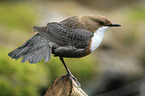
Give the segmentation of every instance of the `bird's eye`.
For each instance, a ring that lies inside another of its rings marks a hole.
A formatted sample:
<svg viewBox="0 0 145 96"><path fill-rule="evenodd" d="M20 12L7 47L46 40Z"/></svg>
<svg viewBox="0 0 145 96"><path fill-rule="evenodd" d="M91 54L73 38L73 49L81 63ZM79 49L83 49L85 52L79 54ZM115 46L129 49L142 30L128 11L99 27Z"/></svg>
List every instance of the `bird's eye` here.
<svg viewBox="0 0 145 96"><path fill-rule="evenodd" d="M103 21L99 21L99 22L100 25L104 25L104 22Z"/></svg>

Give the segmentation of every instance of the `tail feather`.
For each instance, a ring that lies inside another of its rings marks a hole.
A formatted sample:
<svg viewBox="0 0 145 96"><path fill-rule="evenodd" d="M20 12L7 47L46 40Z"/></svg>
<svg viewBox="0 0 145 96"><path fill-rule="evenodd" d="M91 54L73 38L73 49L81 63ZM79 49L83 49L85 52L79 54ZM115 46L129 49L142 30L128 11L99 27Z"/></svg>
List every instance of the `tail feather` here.
<svg viewBox="0 0 145 96"><path fill-rule="evenodd" d="M44 58L45 62L49 61L51 57L51 46L49 45L49 41L48 41L40 35L38 34L37 34L34 36L23 44L23 45L17 48L8 54L9 56L17 60L18 59L21 57L22 57L24 58L20 61L23 63L27 61L27 60L31 63L36 63L40 61Z"/></svg>
<svg viewBox="0 0 145 96"><path fill-rule="evenodd" d="M46 52L45 59L44 58L45 62L48 62L50 60L51 56L51 48L50 48L46 50L50 52Z"/></svg>
<svg viewBox="0 0 145 96"><path fill-rule="evenodd" d="M30 59L32 55L32 53L31 53L24 55L21 61L21 63L23 63Z"/></svg>
<svg viewBox="0 0 145 96"><path fill-rule="evenodd" d="M36 61L37 62L39 62L43 57L44 59L44 56L45 52L44 54L45 50L41 49L40 53L42 53L38 55Z"/></svg>

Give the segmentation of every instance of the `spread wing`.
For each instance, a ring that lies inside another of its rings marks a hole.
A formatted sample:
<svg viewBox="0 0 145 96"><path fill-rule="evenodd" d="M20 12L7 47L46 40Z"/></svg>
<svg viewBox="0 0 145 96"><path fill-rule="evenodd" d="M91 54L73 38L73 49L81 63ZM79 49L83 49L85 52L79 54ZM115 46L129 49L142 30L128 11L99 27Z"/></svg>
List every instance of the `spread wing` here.
<svg viewBox="0 0 145 96"><path fill-rule="evenodd" d="M84 48L88 46L89 46L89 42L91 38L93 35L93 33L85 29L70 29L68 28L64 29L60 24L56 23L48 23L46 27L39 27L35 26L34 29L36 31L46 38L46 39L50 40L50 41L55 43L61 46L73 46L77 48Z"/></svg>
<svg viewBox="0 0 145 96"><path fill-rule="evenodd" d="M9 56L17 60L18 59L21 57L23 57L23 59L21 61L22 63L27 61L28 59L30 63L36 63L43 59L45 56L45 62L49 61L51 57L51 47L49 45L47 40L40 35L38 34L37 34L31 38L27 41L21 46L17 48L8 54Z"/></svg>

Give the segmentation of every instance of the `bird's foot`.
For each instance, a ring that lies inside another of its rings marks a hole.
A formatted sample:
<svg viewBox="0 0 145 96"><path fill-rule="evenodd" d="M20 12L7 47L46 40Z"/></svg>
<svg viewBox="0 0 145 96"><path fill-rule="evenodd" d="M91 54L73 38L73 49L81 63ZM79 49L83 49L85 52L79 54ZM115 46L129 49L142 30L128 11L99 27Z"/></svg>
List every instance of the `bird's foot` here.
<svg viewBox="0 0 145 96"><path fill-rule="evenodd" d="M66 75L63 75L61 78L64 83L64 77L65 79Z"/></svg>
<svg viewBox="0 0 145 96"><path fill-rule="evenodd" d="M78 82L76 77L75 77L71 74L66 74L69 76L73 78L76 83L77 83L80 88L81 86L82 85Z"/></svg>

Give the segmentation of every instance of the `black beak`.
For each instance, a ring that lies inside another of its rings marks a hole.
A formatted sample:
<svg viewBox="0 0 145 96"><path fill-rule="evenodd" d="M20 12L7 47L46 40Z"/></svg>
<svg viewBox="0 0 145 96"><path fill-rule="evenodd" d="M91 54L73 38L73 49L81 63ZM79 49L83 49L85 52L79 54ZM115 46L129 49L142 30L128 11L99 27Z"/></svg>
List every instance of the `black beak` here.
<svg viewBox="0 0 145 96"><path fill-rule="evenodd" d="M118 24L113 24L112 22L112 24L108 26L113 27L118 27L122 25Z"/></svg>

